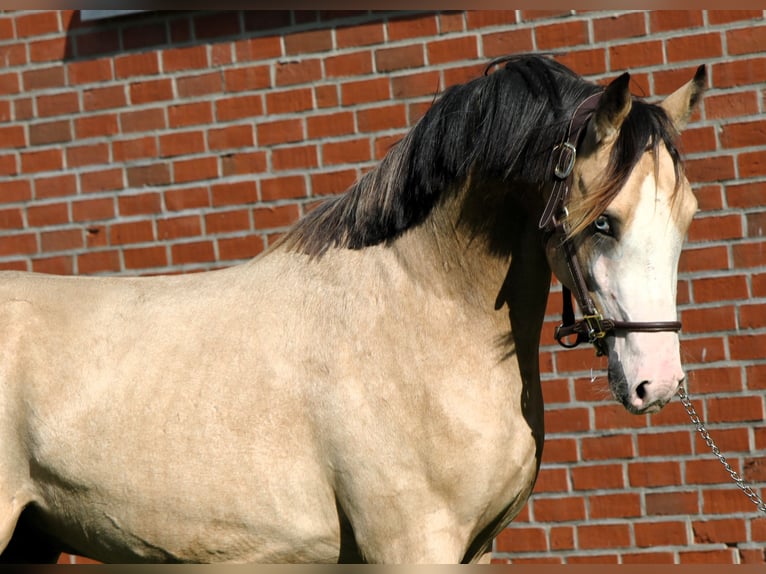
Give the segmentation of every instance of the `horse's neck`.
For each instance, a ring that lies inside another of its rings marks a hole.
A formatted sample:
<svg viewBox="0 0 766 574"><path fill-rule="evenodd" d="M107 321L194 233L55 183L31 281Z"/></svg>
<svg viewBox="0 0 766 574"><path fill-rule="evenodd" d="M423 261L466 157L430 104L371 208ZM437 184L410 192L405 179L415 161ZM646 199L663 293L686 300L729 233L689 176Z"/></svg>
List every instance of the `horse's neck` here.
<svg viewBox="0 0 766 574"><path fill-rule="evenodd" d="M393 247L399 260L411 276L431 289L455 299L461 299L476 310L491 315L508 327L508 314L499 312L500 307L507 307L520 323L541 324L550 283L550 272L537 231L535 213L537 206L521 202L512 206L495 204L488 194L472 202L460 197L448 200L436 208L422 225L410 230L394 242ZM479 213L474 204L487 201L489 209L484 205Z"/></svg>

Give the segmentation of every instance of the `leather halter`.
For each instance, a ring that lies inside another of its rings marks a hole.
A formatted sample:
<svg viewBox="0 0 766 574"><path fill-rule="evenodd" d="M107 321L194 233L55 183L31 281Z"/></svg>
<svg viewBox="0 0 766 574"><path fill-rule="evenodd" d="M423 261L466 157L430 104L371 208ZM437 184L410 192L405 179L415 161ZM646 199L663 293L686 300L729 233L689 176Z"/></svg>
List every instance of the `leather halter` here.
<svg viewBox="0 0 766 574"><path fill-rule="evenodd" d="M554 181L549 198L539 222L539 227L546 243L557 232L563 237L561 244L565 261L573 281L572 288L584 319L575 320L572 299L572 292L568 287L562 286L563 303L562 322L557 328L554 335L559 344L566 348L572 348L585 341L595 346L597 355L606 355L607 349L604 339L607 334L619 331L651 332L680 331L682 323L675 321L640 322L614 320L602 316L590 295L585 278L578 260L574 242L567 234L565 219L567 215L566 204L571 186L577 148L582 132L596 109L603 92L599 92L588 97L580 103L571 117L565 140L555 146L553 150L553 169ZM574 341L566 341L574 335Z"/></svg>

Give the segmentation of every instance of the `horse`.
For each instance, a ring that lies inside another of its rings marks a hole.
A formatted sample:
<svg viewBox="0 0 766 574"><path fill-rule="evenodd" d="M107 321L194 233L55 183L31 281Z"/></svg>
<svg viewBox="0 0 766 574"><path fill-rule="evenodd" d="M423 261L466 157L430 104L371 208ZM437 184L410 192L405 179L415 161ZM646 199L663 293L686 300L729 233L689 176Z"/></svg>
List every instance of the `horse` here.
<svg viewBox="0 0 766 574"><path fill-rule="evenodd" d="M539 344L553 274L575 295L585 317L561 325L561 343L589 342L608 359L608 383L615 398L631 413L654 413L667 403L684 381L675 305L678 262L686 231L697 208L676 142L705 87L705 68L657 105L630 94L628 71L603 86L588 81L546 55L525 54L492 61L483 75L445 90L409 132L378 163L347 190L310 211L270 249L242 265L194 274L145 277L71 277L8 271L0 275L0 547L3 562L54 561L63 550L106 562L277 562L467 563L487 560L494 537L519 513L532 491L540 465L544 434Z"/></svg>

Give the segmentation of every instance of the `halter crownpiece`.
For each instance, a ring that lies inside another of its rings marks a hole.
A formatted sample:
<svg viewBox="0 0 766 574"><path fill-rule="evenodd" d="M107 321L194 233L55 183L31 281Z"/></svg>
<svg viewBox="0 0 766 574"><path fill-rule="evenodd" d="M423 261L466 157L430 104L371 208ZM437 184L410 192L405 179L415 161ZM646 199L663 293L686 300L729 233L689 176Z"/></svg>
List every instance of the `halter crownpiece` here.
<svg viewBox="0 0 766 574"><path fill-rule="evenodd" d="M566 204L571 186L578 145L581 135L597 108L603 92L598 92L586 98L578 105L571 117L565 139L553 148L552 157L554 181L550 195L538 224L546 243L557 233L563 237L561 244L565 261L573 282L571 291L566 286L562 287L563 304L562 323L555 330L554 337L560 345L566 348L572 348L583 342L591 343L599 356L607 354L605 336L616 331L652 332L680 331L682 323L675 321L641 322L621 321L602 317L588 290L586 281L577 257L577 250L573 240L568 236L566 228ZM583 318L576 321L572 301L573 293L583 314ZM576 338L571 342L567 341L573 334Z"/></svg>

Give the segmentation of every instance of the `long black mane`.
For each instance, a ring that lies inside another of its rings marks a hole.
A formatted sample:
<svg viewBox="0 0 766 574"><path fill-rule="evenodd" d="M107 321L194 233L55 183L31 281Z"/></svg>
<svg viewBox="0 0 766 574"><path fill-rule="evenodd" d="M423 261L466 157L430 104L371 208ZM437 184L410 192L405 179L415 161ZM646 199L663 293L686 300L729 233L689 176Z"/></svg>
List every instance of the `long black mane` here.
<svg viewBox="0 0 766 574"><path fill-rule="evenodd" d="M550 158L552 148L563 139L572 113L579 103L602 88L585 80L564 66L546 57L535 55L509 57L505 66L495 72L447 89L407 135L391 148L380 164L357 181L346 193L326 201L303 218L284 238L287 247L318 257L331 247L359 249L394 239L408 229L423 222L439 201L462 186L470 175L472 182L499 181L542 185L550 180ZM624 125L628 137L619 137L614 147L612 163L623 172L628 165L628 174L648 145L664 142L677 160L669 122L661 108L637 101Z"/></svg>

